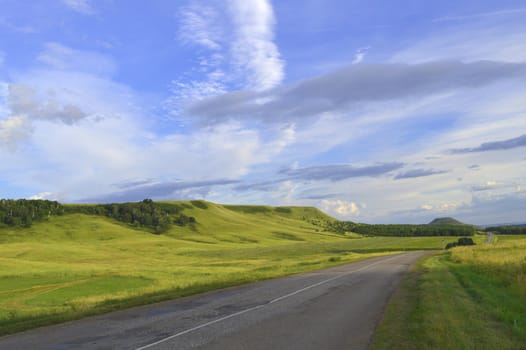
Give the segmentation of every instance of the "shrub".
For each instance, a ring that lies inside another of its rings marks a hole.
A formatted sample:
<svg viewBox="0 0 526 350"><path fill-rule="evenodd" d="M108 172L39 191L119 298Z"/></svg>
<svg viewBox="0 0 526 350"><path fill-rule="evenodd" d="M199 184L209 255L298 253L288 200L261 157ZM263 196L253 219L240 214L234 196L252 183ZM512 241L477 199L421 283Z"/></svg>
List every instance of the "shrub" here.
<svg viewBox="0 0 526 350"><path fill-rule="evenodd" d="M463 237L458 239L458 245L465 245L463 246L471 245L475 245L475 244L472 239L467 237Z"/></svg>
<svg viewBox="0 0 526 350"><path fill-rule="evenodd" d="M447 244L445 248L446 250L454 247L458 246L458 243L456 242L451 242Z"/></svg>
<svg viewBox="0 0 526 350"><path fill-rule="evenodd" d="M446 250L457 246L468 246L475 245L474 241L470 238L466 237L462 237L457 240L457 242L451 242L447 244L445 248Z"/></svg>

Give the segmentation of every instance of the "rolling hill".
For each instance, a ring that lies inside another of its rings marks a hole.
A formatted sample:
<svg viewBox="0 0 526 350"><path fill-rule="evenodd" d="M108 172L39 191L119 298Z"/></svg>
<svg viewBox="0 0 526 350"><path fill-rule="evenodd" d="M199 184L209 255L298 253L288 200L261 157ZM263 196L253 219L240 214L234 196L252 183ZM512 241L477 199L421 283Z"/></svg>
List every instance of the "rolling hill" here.
<svg viewBox="0 0 526 350"><path fill-rule="evenodd" d="M84 208L93 211L94 206L64 207L64 211L32 222L30 226L0 226L0 335L39 326L112 310L249 282L297 273L405 250L424 249L440 249L455 238L447 238L445 243L441 237L364 237L354 234L338 234L327 230L327 223L336 220L314 208L224 205L201 201L159 202L166 211L163 215L192 218L183 224L174 223L161 233L148 226L137 226L102 214L94 215L74 211Z"/></svg>
<svg viewBox="0 0 526 350"><path fill-rule="evenodd" d="M451 217L442 217L440 218L436 218L427 224L430 225L467 225Z"/></svg>

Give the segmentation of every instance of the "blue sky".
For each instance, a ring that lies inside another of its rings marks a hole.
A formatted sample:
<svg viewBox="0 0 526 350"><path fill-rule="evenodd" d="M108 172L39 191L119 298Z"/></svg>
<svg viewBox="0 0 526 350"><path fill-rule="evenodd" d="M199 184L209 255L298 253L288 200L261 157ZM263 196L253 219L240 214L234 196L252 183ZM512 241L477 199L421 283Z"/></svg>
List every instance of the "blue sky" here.
<svg viewBox="0 0 526 350"><path fill-rule="evenodd" d="M398 222L423 223L439 216L452 216L467 222L479 224L524 221L526 201L526 6L523 1L344 1L334 0L272 1L264 0L184 1L64 0L28 1L0 0L0 197L53 199L65 202L95 202L203 198L214 202L280 205L313 205L341 219L374 223Z"/></svg>

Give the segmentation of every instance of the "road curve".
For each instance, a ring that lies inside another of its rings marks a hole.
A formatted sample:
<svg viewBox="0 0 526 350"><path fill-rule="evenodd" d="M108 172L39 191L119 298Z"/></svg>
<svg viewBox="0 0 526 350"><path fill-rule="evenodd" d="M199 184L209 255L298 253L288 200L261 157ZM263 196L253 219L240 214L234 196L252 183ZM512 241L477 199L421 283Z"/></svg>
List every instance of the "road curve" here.
<svg viewBox="0 0 526 350"><path fill-rule="evenodd" d="M242 286L120 311L53 326L46 327L0 338L0 349L132 349L136 350L155 349L248 349L252 350L265 349L366 349L387 302L407 268L425 253L413 252L398 255L375 258L314 272L254 283Z"/></svg>

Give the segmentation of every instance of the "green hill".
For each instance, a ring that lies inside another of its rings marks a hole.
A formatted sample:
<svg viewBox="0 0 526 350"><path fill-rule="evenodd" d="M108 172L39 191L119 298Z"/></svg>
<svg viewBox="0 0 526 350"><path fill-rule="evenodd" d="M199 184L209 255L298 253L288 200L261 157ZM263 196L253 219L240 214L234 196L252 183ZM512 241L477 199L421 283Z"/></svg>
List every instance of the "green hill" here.
<svg viewBox="0 0 526 350"><path fill-rule="evenodd" d="M442 217L440 218L436 218L427 224L430 225L467 225L451 217Z"/></svg>
<svg viewBox="0 0 526 350"><path fill-rule="evenodd" d="M211 243L229 242L230 243L246 241L269 243L285 239L301 241L310 241L329 240L339 235L325 231L326 222L336 220L313 207L280 207L245 205L223 205L202 201L190 201L188 202L164 202L184 206L183 214L195 218L196 224L181 227L176 226L164 234L179 239L184 239L205 241Z"/></svg>
<svg viewBox="0 0 526 350"><path fill-rule="evenodd" d="M11 225L11 210L6 211L5 223L0 228L0 335L43 325L78 318L83 316L254 281L298 273L409 249L440 249L453 238L442 241L442 237L365 237L329 232L327 223L335 220L315 208L223 205L202 201L175 201L169 202L114 205L63 205L52 215L48 209L37 221L15 220ZM18 210L20 217L32 216L33 202L0 202L0 205L10 206ZM174 222L158 233L153 220L163 216ZM137 214L141 221L133 222L133 216ZM50 205L57 203L35 203ZM87 215L83 211L96 213Z"/></svg>

